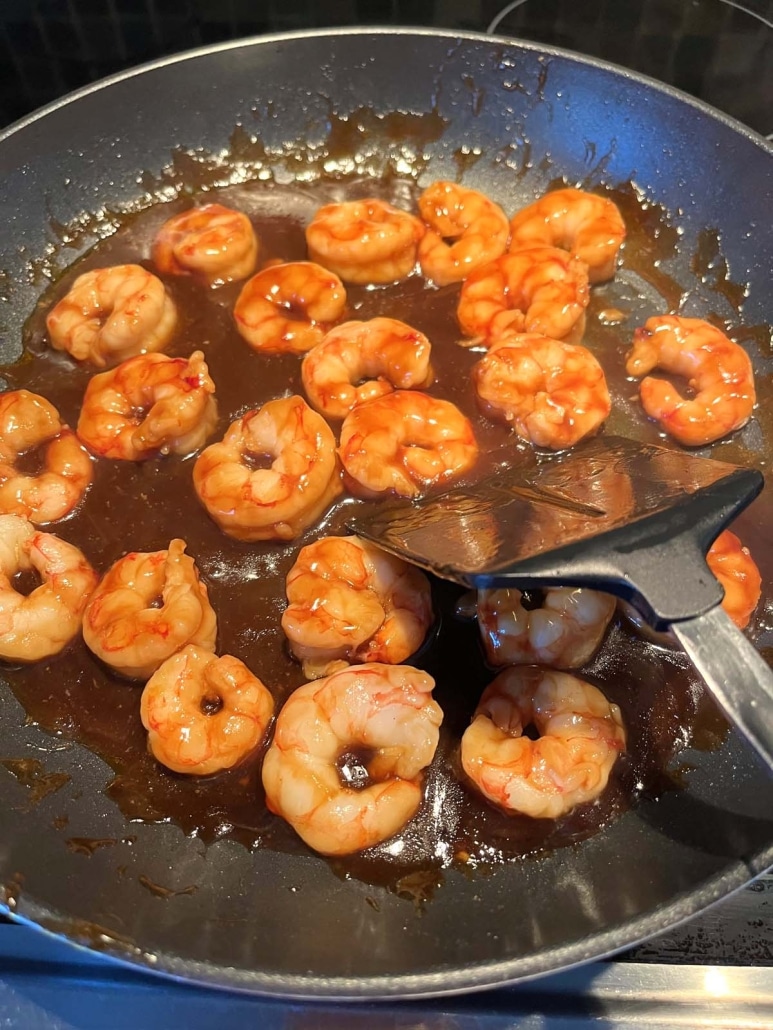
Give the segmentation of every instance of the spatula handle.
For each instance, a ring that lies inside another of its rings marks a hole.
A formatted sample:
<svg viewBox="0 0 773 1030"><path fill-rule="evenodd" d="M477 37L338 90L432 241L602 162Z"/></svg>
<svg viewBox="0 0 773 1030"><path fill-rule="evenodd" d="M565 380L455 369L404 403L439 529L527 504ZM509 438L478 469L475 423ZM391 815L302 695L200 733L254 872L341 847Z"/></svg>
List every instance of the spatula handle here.
<svg viewBox="0 0 773 1030"><path fill-rule="evenodd" d="M733 722L773 770L773 672L766 662L721 607L718 606L697 617L671 624L672 630L727 717Z"/></svg>

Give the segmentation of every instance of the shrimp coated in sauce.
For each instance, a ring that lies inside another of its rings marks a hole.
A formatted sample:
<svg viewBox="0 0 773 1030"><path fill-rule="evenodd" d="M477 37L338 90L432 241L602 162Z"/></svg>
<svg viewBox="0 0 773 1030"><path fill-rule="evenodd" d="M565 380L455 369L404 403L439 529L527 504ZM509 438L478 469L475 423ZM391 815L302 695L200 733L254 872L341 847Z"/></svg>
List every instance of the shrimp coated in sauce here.
<svg viewBox="0 0 773 1030"><path fill-rule="evenodd" d="M87 385L78 425L78 435L92 452L103 457L131 461L147 459L159 453L189 455L200 448L214 429L217 419L217 409L214 395L215 387L201 351L196 351L187 359L154 354L138 356L127 360L116 368L94 376Z"/></svg>
<svg viewBox="0 0 773 1030"><path fill-rule="evenodd" d="M345 312L346 292L339 277L316 263L299 261L271 265L260 271L245 283L236 302L234 316L238 332L254 350L265 354L304 353L321 342L330 328Z"/></svg>
<svg viewBox="0 0 773 1030"><path fill-rule="evenodd" d="M513 588L478 591L477 617L487 660L491 665L542 664L563 669L579 668L591 658L598 648L615 610L616 599L608 594L584 588L560 588L548 589L540 606L527 610L523 605L521 591Z"/></svg>
<svg viewBox="0 0 773 1030"><path fill-rule="evenodd" d="M417 391L396 391L353 408L341 427L339 454L346 472L359 492L367 496L375 496L392 491L404 497L415 497L431 486L446 482L461 475L473 466L478 456L478 447L470 422L454 404Z"/></svg>
<svg viewBox="0 0 773 1030"><path fill-rule="evenodd" d="M393 283L406 277L416 265L418 244L425 231L420 219L377 199L364 199L326 205L318 210L305 232L310 258L339 275L346 282L361 284L382 284Z"/></svg>
<svg viewBox="0 0 773 1030"><path fill-rule="evenodd" d="M143 689L140 711L142 723L148 731L148 746L155 759L176 773L204 776L233 767L254 751L264 738L274 711L273 697L263 683L238 659L230 655L218 657L211 651L189 644L165 661L152 676Z"/></svg>
<svg viewBox="0 0 773 1030"><path fill-rule="evenodd" d="M584 347L554 340L537 334L508 335L494 344L488 352L472 369L472 378L480 402L487 414L510 421L518 435L536 446L556 450L569 448L599 428L610 413L611 400L603 370L591 352Z"/></svg>
<svg viewBox="0 0 773 1030"><path fill-rule="evenodd" d="M558 818L580 804L595 800L604 790L617 757L625 747L626 737L619 708L608 701L597 687L566 673L530 665L507 668L485 689L471 723L461 739L461 761L465 772L477 789L493 804L509 813L548 819ZM535 741L523 732L532 725L540 736Z"/></svg>
<svg viewBox="0 0 773 1030"><path fill-rule="evenodd" d="M509 249L514 252L524 247L543 245L557 247L571 252L588 266L589 279L592 284L611 279L615 273L618 255L626 234L625 224L618 208L610 199L573 188L550 191L537 201L518 212L510 222L511 239Z"/></svg>
<svg viewBox="0 0 773 1030"><path fill-rule="evenodd" d="M508 331L535 333L570 342L580 342L585 328L585 311L589 302L587 267L583 262L563 251L550 247L533 247L505 255L471 273L462 284L457 311L457 318L462 331L472 339L463 343L470 346L495 340Z"/></svg>
<svg viewBox="0 0 773 1030"><path fill-rule="evenodd" d="M322 341L305 356L302 365L302 381L311 405L329 418L343 419L357 405L399 389L422 388L428 386L432 378L430 359L431 345L424 334L396 319L381 317L365 321L349 321L331 330Z"/></svg>
<svg viewBox="0 0 773 1030"><path fill-rule="evenodd" d="M760 572L747 547L743 546L737 536L729 530L725 530L716 538L707 555L707 562L711 571L719 581L725 591L722 606L736 625L742 630L747 626L760 599L762 582Z"/></svg>
<svg viewBox="0 0 773 1030"><path fill-rule="evenodd" d="M261 409L248 412L229 427L223 440L206 448L196 460L193 476L195 490L209 514L225 533L240 540L290 540L296 537L322 514L342 489L333 433L322 417L311 409L300 396L293 396L268 402ZM268 467L251 467L254 460L271 462Z"/></svg>
<svg viewBox="0 0 773 1030"><path fill-rule="evenodd" d="M214 286L246 278L255 270L258 254L258 241L249 218L245 214L218 204L206 204L177 214L162 225L155 239L152 250L152 260L162 274L175 275L193 275L204 280L207 285Z"/></svg>
<svg viewBox="0 0 773 1030"><path fill-rule="evenodd" d="M419 197L418 204L422 218L428 227L419 244L418 255L423 274L440 287L462 280L480 267L498 258L506 251L509 234L509 226L505 211L479 191L441 180L430 185Z"/></svg>
<svg viewBox="0 0 773 1030"><path fill-rule="evenodd" d="M709 323L699 319L667 315L650 318L643 327L635 330L633 346L627 358L626 369L629 376L644 377L640 385L641 403L648 416L658 421L668 434L685 446L702 446L713 442L744 426L751 415L756 399L752 363L746 351ZM694 396L686 400L670 382L646 375L656 368L687 378Z"/></svg>
<svg viewBox="0 0 773 1030"><path fill-rule="evenodd" d="M116 672L128 678L147 679L161 664L187 644L194 644L214 651L217 627L215 613L209 602L207 588L201 580L193 558L185 553L186 545L182 539L173 539L167 549L145 553L131 552L115 562L89 600L83 619L83 637L89 649Z"/></svg>
<svg viewBox="0 0 773 1030"><path fill-rule="evenodd" d="M0 515L0 659L17 662L33 662L59 653L80 631L84 609L100 578L79 549L54 535L37 530L28 520L16 515ZM41 583L26 596L15 589L14 576L32 570L40 579Z"/></svg>
<svg viewBox="0 0 773 1030"><path fill-rule="evenodd" d="M24 389L0 394L0 513L24 516L40 526L63 518L76 508L91 483L93 471L92 460L71 429L63 424L56 408L45 398ZM20 460L29 452L39 449L43 468L36 474L24 473L19 467Z"/></svg>
<svg viewBox="0 0 773 1030"><path fill-rule="evenodd" d="M354 667L298 688L286 702L277 719L274 738L264 760L262 774L268 808L288 822L309 847L325 855L344 855L367 849L393 836L414 816L422 801L422 772L432 761L438 744L442 710L430 696L435 683L429 675L414 668L373 663ZM346 755L365 748L370 753L366 765L370 783L356 790L344 783L338 764Z"/></svg>
<svg viewBox="0 0 773 1030"><path fill-rule="evenodd" d="M304 675L309 679L325 676L350 663L402 663L421 647L433 618L429 581L421 571L354 536L342 537L322 537L301 550L285 581L288 605L282 617L282 626L294 654L303 664Z"/></svg>
<svg viewBox="0 0 773 1030"><path fill-rule="evenodd" d="M87 361L99 367L113 365L134 355L163 350L170 340L177 324L176 308L160 279L135 263L93 270L80 275L67 293L48 314L46 323L52 346L56 349L67 351L78 361Z"/></svg>

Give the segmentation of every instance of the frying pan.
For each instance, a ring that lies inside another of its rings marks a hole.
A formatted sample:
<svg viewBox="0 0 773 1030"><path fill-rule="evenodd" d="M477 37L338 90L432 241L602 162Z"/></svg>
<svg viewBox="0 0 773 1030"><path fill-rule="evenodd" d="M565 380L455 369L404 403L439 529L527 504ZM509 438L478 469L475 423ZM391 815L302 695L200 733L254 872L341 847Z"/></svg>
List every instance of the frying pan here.
<svg viewBox="0 0 773 1030"><path fill-rule="evenodd" d="M3 685L0 759L34 759L29 776L70 776L62 788L32 805L29 790L1 766L0 879L6 911L128 963L205 983L284 996L338 998L440 995L527 978L611 953L685 920L773 864L773 791L769 777L750 751L731 733L717 750L691 753L686 788L640 804L583 844L472 875L448 868L432 900L422 907L354 879L340 880L327 862L310 854L251 853L231 840L207 847L172 825L130 824L103 792L111 770L89 750L28 725L19 703ZM513 183L536 196L556 174L587 185L634 180L647 197L677 214L683 234L673 268L686 274L701 233L716 228L733 279L749 284L743 319L750 325L767 322L773 251L773 156L760 138L696 101L625 71L561 51L470 34L406 31L357 30L269 37L197 51L120 75L66 98L13 127L0 141L4 357L18 353L21 324L34 306L51 265L71 263L95 238L84 232L70 245L60 229L84 212L104 212L92 225L95 234L109 231L109 212L160 186L173 192L185 168L205 167L214 182L217 162L182 157L183 150L260 163L246 137L258 134L263 155L289 153L300 139L310 148L308 163L356 159L364 172L409 164L424 179L459 176L461 155L476 156L464 179L506 203ZM55 818L66 809L69 833L113 840L89 857L66 850ZM138 881L143 876L154 882L196 885L196 893L157 898ZM395 111L406 114L388 140L378 133ZM361 110L370 110L370 136L354 131ZM275 158L279 176L306 164ZM769 371L769 359L757 354L757 371ZM352 129L332 141L332 124Z"/></svg>

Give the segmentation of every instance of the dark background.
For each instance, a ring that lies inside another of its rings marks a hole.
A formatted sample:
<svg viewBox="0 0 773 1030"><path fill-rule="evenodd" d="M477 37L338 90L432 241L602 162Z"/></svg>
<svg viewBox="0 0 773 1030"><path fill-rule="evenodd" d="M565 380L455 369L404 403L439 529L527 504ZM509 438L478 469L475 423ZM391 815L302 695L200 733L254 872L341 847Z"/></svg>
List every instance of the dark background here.
<svg viewBox="0 0 773 1030"><path fill-rule="evenodd" d="M0 127L71 90L119 70L167 54L243 36L327 26L367 24L419 25L485 31L506 7L512 8L498 21L497 32L569 48L642 71L704 99L766 135L773 133L773 28L773 0L597 0L522 0L508 5L499 0L0 0Z"/></svg>

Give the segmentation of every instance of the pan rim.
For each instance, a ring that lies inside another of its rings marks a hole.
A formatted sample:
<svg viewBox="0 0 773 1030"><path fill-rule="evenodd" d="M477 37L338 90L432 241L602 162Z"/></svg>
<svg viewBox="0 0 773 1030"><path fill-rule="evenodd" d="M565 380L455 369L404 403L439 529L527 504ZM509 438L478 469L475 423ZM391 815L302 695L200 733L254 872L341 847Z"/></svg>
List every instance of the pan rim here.
<svg viewBox="0 0 773 1030"><path fill-rule="evenodd" d="M53 909L40 905L30 895L22 895L18 911L0 902L0 912L44 934L100 955L128 969L211 988L302 1001L352 1002L445 997L521 983L609 956L689 920L695 914L744 887L749 881L773 865L773 843L743 860L736 860L695 889L678 896L669 905L574 942L555 947L531 956L484 962L471 967L454 967L439 972L365 977L323 977L300 974L272 974L186 959L164 952L156 952L154 961L88 946L76 937L40 924L61 919ZM74 91L28 114L0 132L0 144L50 114L93 93L136 76L182 62L232 50L320 37L375 37L392 36L425 37L498 45L557 58L611 73L676 100L721 123L773 157L773 145L754 130L708 104L666 84L613 63L568 50L506 36L479 32L409 27L353 26L266 34L186 50L129 68ZM684 911L687 897L691 902L689 912Z"/></svg>
<svg viewBox="0 0 773 1030"><path fill-rule="evenodd" d="M644 74L606 60L585 55L567 48L545 45L520 38L469 30L458 31L450 29L403 26L376 26L331 27L254 35L184 50L127 68L67 93L14 122L0 131L0 144L13 135L59 109L112 85L164 67L216 53L307 38L352 36L423 36L463 41L495 43L564 59L611 72L630 81L637 82L684 103L721 122L761 148L765 152L773 156L773 142L742 122L684 91Z"/></svg>

